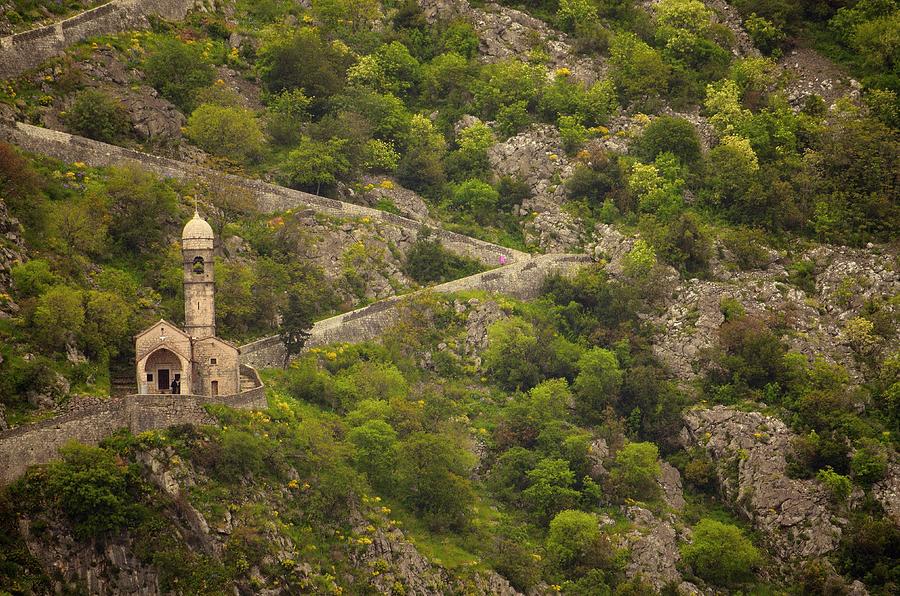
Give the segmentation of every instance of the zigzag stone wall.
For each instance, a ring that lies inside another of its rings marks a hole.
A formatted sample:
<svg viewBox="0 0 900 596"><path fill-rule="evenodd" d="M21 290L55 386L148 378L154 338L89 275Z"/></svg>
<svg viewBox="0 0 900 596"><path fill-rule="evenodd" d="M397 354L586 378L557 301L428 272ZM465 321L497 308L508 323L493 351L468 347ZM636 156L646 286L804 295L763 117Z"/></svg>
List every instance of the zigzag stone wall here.
<svg viewBox="0 0 900 596"><path fill-rule="evenodd" d="M196 4L196 0L115 0L51 25L0 38L0 79L17 76L50 58L63 54L67 47L90 37L148 28L150 16L157 16L169 20L182 20Z"/></svg>
<svg viewBox="0 0 900 596"><path fill-rule="evenodd" d="M161 176L187 180L216 178L226 180L230 185L247 190L255 197L259 209L264 212L275 212L302 207L343 217L367 217L406 229L414 238L422 226L420 222L383 211L327 198L259 181L231 175L186 163L22 123L15 123L9 126L0 125L0 138L27 151L46 155L69 162L80 161L95 167L117 165L131 161ZM527 254L455 233L438 229L433 231L433 237L440 241L444 247L458 254L477 259L489 266L496 266L502 259L509 263L529 258Z"/></svg>
<svg viewBox="0 0 900 596"><path fill-rule="evenodd" d="M540 256L524 261L436 286L423 291L446 293L476 290L502 294L524 300L536 297L545 278L552 273L568 274L592 260L586 255L557 255ZM411 295L388 298L363 308L339 315L316 323L306 347L313 347L342 342L353 343L374 339L395 321L399 305ZM285 354L283 344L278 336L271 336L241 347L241 362L257 368L277 367L283 364Z"/></svg>
<svg viewBox="0 0 900 596"><path fill-rule="evenodd" d="M56 458L60 447L73 440L85 444L97 444L104 438L125 427L134 433L182 424L210 424L215 422L203 407L207 404L219 404L241 409L264 409L267 405L264 386L259 387L240 394L215 398L189 395L136 395L99 401L46 421L19 427L0 433L0 485L8 484L26 471L29 466L47 463Z"/></svg>

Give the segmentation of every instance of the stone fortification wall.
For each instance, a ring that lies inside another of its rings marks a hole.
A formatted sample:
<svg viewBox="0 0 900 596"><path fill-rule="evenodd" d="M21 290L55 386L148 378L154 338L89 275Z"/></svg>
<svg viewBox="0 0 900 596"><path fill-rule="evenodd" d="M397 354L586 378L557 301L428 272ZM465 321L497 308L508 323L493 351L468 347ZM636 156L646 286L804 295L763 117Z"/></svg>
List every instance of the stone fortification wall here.
<svg viewBox="0 0 900 596"><path fill-rule="evenodd" d="M203 407L207 404L219 404L242 409L261 409L267 406L264 387L260 385L242 394L215 398L189 395L135 395L96 402L46 421L16 428L0 433L0 485L7 484L22 474L29 466L46 463L55 459L60 447L73 440L86 444L96 444L119 429L126 428L135 433L182 424L215 423Z"/></svg>
<svg viewBox="0 0 900 596"><path fill-rule="evenodd" d="M404 228L414 237L423 226L420 222L383 211L302 192L255 180L246 179L178 161L123 148L60 132L21 123L9 126L0 125L0 138L30 152L47 155L69 162L80 161L96 167L121 164L128 161L137 162L143 167L162 176L181 179L210 178L226 179L233 186L245 189L255 197L259 209L265 213L298 208L311 208L317 211L343 217L366 217ZM496 266L502 259L509 263L528 259L527 254L455 233L438 229L433 231L433 237L440 241L444 247L458 254L477 259L489 266Z"/></svg>
<svg viewBox="0 0 900 596"><path fill-rule="evenodd" d="M569 273L592 260L586 255L543 255L524 261L436 286L423 291L446 293L476 290L502 294L524 300L536 297L545 278L554 272ZM395 319L398 313L397 307L411 295L391 297L368 306L315 323L307 347L313 347L342 342L353 343L373 339L382 333ZM240 347L242 363L258 368L282 366L285 354L284 347L279 337L273 336Z"/></svg>
<svg viewBox="0 0 900 596"><path fill-rule="evenodd" d="M0 78L15 77L53 57L62 54L67 47L90 37L149 27L149 16L157 16L170 20L182 20L189 10L195 6L197 0L114 0L107 3L51 25L0 38Z"/></svg>

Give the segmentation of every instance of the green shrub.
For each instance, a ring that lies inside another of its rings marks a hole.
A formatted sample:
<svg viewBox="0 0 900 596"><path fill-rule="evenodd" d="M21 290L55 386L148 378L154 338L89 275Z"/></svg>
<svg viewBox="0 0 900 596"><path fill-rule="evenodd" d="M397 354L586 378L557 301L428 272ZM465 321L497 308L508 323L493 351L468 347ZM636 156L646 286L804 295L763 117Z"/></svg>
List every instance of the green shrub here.
<svg viewBox="0 0 900 596"><path fill-rule="evenodd" d="M468 525L471 506L474 502L474 495L468 479L473 462L472 455L468 451L457 446L450 437L437 434L414 432L399 445L395 492L407 505L420 516L432 530L449 529L460 530Z"/></svg>
<svg viewBox="0 0 900 596"><path fill-rule="evenodd" d="M622 380L622 372L615 354L608 350L601 348L593 348L582 355L578 361L578 374L573 385L573 391L581 412L588 417L599 416L606 407L616 403Z"/></svg>
<svg viewBox="0 0 900 596"><path fill-rule="evenodd" d="M131 129L131 125L127 112L122 104L117 100L110 97L102 91L95 89L86 89L76 94L72 105L67 112L65 120L78 134L103 142L114 143L129 133Z"/></svg>
<svg viewBox="0 0 900 596"><path fill-rule="evenodd" d="M555 514L564 509L575 507L580 499L580 492L574 488L575 482L575 474L570 469L567 461L560 459L554 459L546 458L538 462L534 469L527 472L529 486L522 493L523 500L527 507L544 523L550 520Z"/></svg>
<svg viewBox="0 0 900 596"><path fill-rule="evenodd" d="M612 557L612 549L607 538L603 534L596 514L571 509L562 511L551 520L545 546L550 561L557 570L576 577L584 575L588 570L606 566Z"/></svg>
<svg viewBox="0 0 900 596"><path fill-rule="evenodd" d="M75 340L78 336L85 321L85 311L83 301L83 294L79 289L62 285L49 288L38 300L33 314L34 336L44 347L52 351L63 351L69 343L75 345Z"/></svg>
<svg viewBox="0 0 900 596"><path fill-rule="evenodd" d="M658 447L654 444L646 442L642 443L628 443L618 451L615 457L615 466L611 472L611 479L616 486L621 499L627 497L643 500L653 500L659 493L659 487L657 481L660 471Z"/></svg>
<svg viewBox="0 0 900 596"><path fill-rule="evenodd" d="M138 496L136 476L128 467L118 462L112 453L102 449L71 443L60 450L61 461L51 464L47 476L47 492L73 524L77 535L82 538L99 536L126 526L133 519L138 509L134 498Z"/></svg>
<svg viewBox="0 0 900 596"><path fill-rule="evenodd" d="M724 246L732 253L739 268L744 271L764 268L769 263L769 252L765 249L766 237L761 231L747 228L736 228L725 231L721 237Z"/></svg>
<svg viewBox="0 0 900 596"><path fill-rule="evenodd" d="M392 480L392 475L396 460L397 434L386 421L376 419L367 421L348 432L348 439L355 446L354 461L357 467L367 475L371 484L375 487L383 490L389 488Z"/></svg>
<svg viewBox="0 0 900 596"><path fill-rule="evenodd" d="M541 381L541 372L538 364L541 359L541 351L533 325L518 317L513 317L497 321L488 328L488 346L483 355L484 368L503 387L509 389L528 389Z"/></svg>
<svg viewBox="0 0 900 596"><path fill-rule="evenodd" d="M452 186L448 203L448 207L455 212L471 214L475 220L481 223L488 223L491 217L496 214L496 208L499 201L499 193L487 183L477 179L470 179Z"/></svg>
<svg viewBox="0 0 900 596"><path fill-rule="evenodd" d="M448 281L477 273L483 269L479 261L459 256L449 252L437 241L430 238L431 231L426 228L420 232L419 236L406 255L404 270L418 283L423 284Z"/></svg>
<svg viewBox="0 0 900 596"><path fill-rule="evenodd" d="M149 83L159 91L161 95L176 105L185 113L190 113L195 107L195 94L200 89L210 86L214 77L214 68L203 58L201 48L197 45L189 45L173 38L163 38L153 50L142 65Z"/></svg>
<svg viewBox="0 0 900 596"><path fill-rule="evenodd" d="M189 117L185 133L190 140L207 152L241 163L257 160L262 154L265 140L256 118L252 111L241 107L231 107L208 104L201 104Z"/></svg>
<svg viewBox="0 0 900 596"><path fill-rule="evenodd" d="M888 460L887 449L882 445L873 440L865 439L852 455L850 464L854 479L861 483L869 485L879 481L883 478L887 470Z"/></svg>
<svg viewBox="0 0 900 596"><path fill-rule="evenodd" d="M635 154L646 162L653 162L660 153L669 152L675 155L684 166L694 166L699 162L702 156L699 137L693 124L684 118L663 115L651 120L635 143Z"/></svg>
<svg viewBox="0 0 900 596"><path fill-rule="evenodd" d="M328 99L342 89L350 55L341 53L337 46L322 39L318 29L309 27L288 30L273 31L272 35L264 39L258 53L257 69L267 90L272 93L279 93L283 91L301 89L314 99L311 108L313 112L321 114L327 109Z"/></svg>
<svg viewBox="0 0 900 596"><path fill-rule="evenodd" d="M333 138L326 142L318 141L304 135L297 147L289 152L277 167L277 178L281 183L296 189L319 194L334 187L338 180L350 172L351 165L344 152L346 140Z"/></svg>
<svg viewBox="0 0 900 596"><path fill-rule="evenodd" d="M760 556L757 550L738 527L707 518L699 521L693 529L693 542L681 547L682 557L698 576L709 582L726 587L751 578L753 570L760 562Z"/></svg>
<svg viewBox="0 0 900 596"><path fill-rule="evenodd" d="M851 494L852 486L851 482L849 478L835 472L831 467L827 467L818 471L817 476L818 481L822 483L829 492L832 500L838 503L845 503Z"/></svg>

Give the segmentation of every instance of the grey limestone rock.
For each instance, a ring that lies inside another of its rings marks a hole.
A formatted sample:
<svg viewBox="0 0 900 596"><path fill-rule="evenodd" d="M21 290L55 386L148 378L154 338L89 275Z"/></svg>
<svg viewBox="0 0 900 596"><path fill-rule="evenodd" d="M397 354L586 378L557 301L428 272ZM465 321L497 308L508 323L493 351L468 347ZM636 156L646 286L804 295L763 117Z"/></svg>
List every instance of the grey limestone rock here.
<svg viewBox="0 0 900 596"><path fill-rule="evenodd" d="M717 475L722 495L763 534L774 556L782 562L818 557L830 553L837 547L842 531L833 514L826 490L814 480L798 480L788 478L786 456L791 450L792 432L780 420L755 412L745 412L722 406L690 411L684 415L685 429L682 435L686 447L698 446L704 448L717 466Z"/></svg>

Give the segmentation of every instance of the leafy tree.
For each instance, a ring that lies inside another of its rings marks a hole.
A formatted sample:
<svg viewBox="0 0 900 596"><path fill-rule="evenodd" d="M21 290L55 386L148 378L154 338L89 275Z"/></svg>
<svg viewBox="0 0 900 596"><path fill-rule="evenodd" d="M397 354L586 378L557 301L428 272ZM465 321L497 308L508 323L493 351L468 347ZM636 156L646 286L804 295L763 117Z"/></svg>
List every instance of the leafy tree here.
<svg viewBox="0 0 900 596"><path fill-rule="evenodd" d="M630 100L651 98L664 93L668 86L669 68L664 62L660 53L652 48L633 34L623 32L615 36L610 48L611 62L613 66L612 76L617 89L624 100Z"/></svg>
<svg viewBox="0 0 900 596"><path fill-rule="evenodd" d="M261 156L265 141L264 137L254 113L248 109L240 107L226 107L209 104L201 104L191 115L188 120L185 133L189 139L207 152L227 158L239 163L243 163L256 160Z"/></svg>
<svg viewBox="0 0 900 596"><path fill-rule="evenodd" d="M74 525L76 535L82 538L99 536L123 527L131 520L138 509L134 499L137 492L137 482L134 474L125 466L116 462L112 454L102 449L71 443L60 450L61 461L51 464L48 476L47 492Z"/></svg>
<svg viewBox="0 0 900 596"><path fill-rule="evenodd" d="M499 199L499 193L488 184L477 179L470 179L452 187L449 200L449 207L454 211L464 213L471 213L478 222L485 223L496 213L496 209Z"/></svg>
<svg viewBox="0 0 900 596"><path fill-rule="evenodd" d="M533 325L518 317L512 317L495 322L488 328L488 346L483 355L484 368L502 387L510 389L525 389L535 386L541 379L540 369L536 365L540 358L540 349Z"/></svg>
<svg viewBox="0 0 900 596"><path fill-rule="evenodd" d="M39 297L33 315L33 321L35 329L35 337L42 345L51 350L62 351L67 343L74 343L77 336L80 332L85 321L85 312L83 302L83 295L80 290L67 286L59 285L50 288Z"/></svg>
<svg viewBox="0 0 900 596"><path fill-rule="evenodd" d="M588 0L559 0L559 7L556 14L556 20L559 27L563 30L569 33L574 33L580 28L585 28L599 19L596 5Z"/></svg>
<svg viewBox="0 0 900 596"><path fill-rule="evenodd" d="M869 485L879 481L883 478L887 470L888 460L887 450L884 446L873 440L869 439L865 439L861 441L860 446L852 455L850 463L854 479L861 483Z"/></svg>
<svg viewBox="0 0 900 596"><path fill-rule="evenodd" d="M308 297L294 290L288 293L287 303L281 314L281 326L279 335L285 347L284 369L290 362L291 357L301 352L305 346L307 340L310 336L313 322L314 305L309 301Z"/></svg>
<svg viewBox="0 0 900 596"><path fill-rule="evenodd" d="M446 142L444 138L429 119L421 115L414 115L411 120L403 142L406 148L406 154L402 157L398 171L398 175L402 183L415 190L427 192L436 188L445 180L443 158L446 151Z"/></svg>
<svg viewBox="0 0 900 596"><path fill-rule="evenodd" d="M286 90L302 89L313 97L312 112L322 114L327 106L327 99L340 91L343 86L349 56L341 51L337 45L328 43L322 39L317 28L303 27L289 31L277 30L264 39L258 53L257 69L267 90L272 93L279 93Z"/></svg>
<svg viewBox="0 0 900 596"><path fill-rule="evenodd" d="M282 183L294 188L318 194L322 191L323 186L327 188L333 187L337 182L339 178L349 173L351 165L344 154L345 140L334 138L324 142L304 136L297 147L289 152L279 165L277 176Z"/></svg>
<svg viewBox="0 0 900 596"><path fill-rule="evenodd" d="M113 143L125 136L132 129L127 112L122 104L117 100L112 98L102 91L97 89L86 89L76 94L72 105L67 111L65 120L79 134L102 142Z"/></svg>
<svg viewBox="0 0 900 596"><path fill-rule="evenodd" d="M574 488L575 482L575 474L570 469L567 460L546 458L539 461L535 467L526 474L530 484L522 493L522 497L527 507L533 512L545 523L561 510L576 506L581 496L579 491Z"/></svg>
<svg viewBox="0 0 900 596"><path fill-rule="evenodd" d="M372 485L383 490L391 486L392 474L396 460L397 435L393 428L383 420L375 419L369 420L350 430L348 434L348 439L355 447L354 460L358 468L366 473Z"/></svg>
<svg viewBox="0 0 900 596"><path fill-rule="evenodd" d="M167 36L161 40L142 64L149 83L165 97L185 113L191 112L195 106L195 95L198 90L209 86L213 82L214 68L203 58L200 46L187 44Z"/></svg>
<svg viewBox="0 0 900 596"><path fill-rule="evenodd" d="M769 20L754 13L744 20L744 26L755 46L762 52L767 55L776 55L780 54L780 47L786 38L786 34L774 23Z"/></svg>
<svg viewBox="0 0 900 596"><path fill-rule="evenodd" d="M135 165L125 165L110 168L105 187L98 190L107 206L109 217L108 229L111 238L122 250L135 256L146 255L157 252L163 247L166 241L168 224L175 219L176 195L168 185L153 174Z"/></svg>
<svg viewBox="0 0 900 596"><path fill-rule="evenodd" d="M61 283L61 278L51 270L49 261L43 259L33 259L13 266L11 270L11 275L17 296L24 298L38 297L51 287Z"/></svg>
<svg viewBox="0 0 900 596"><path fill-rule="evenodd" d="M96 356L105 351L110 357L114 357L130 347L134 330L133 322L134 312L134 307L121 296L112 292L89 290L85 293L84 304L85 318L80 333L84 344L92 355Z"/></svg>
<svg viewBox="0 0 900 596"><path fill-rule="evenodd" d="M475 104L484 116L489 118L494 116L501 107L524 101L529 107L533 107L544 84L546 75L542 67L530 65L518 60L507 60L502 62L487 65L481 70L481 75L473 86L473 91Z"/></svg>
<svg viewBox="0 0 900 596"><path fill-rule="evenodd" d="M612 557L612 548L608 540L603 534L596 514L570 509L559 512L550 522L546 542L546 549L551 563L560 571L569 576L577 577L586 574L588 570L608 566Z"/></svg>
<svg viewBox="0 0 900 596"><path fill-rule="evenodd" d="M311 4L314 15L326 30L336 33L346 32L353 33L358 33L371 30L376 22L381 16L380 3L376 0L313 0Z"/></svg>
<svg viewBox="0 0 900 596"><path fill-rule="evenodd" d="M725 368L723 380L746 384L749 388L760 389L769 383L777 381L784 372L784 356L786 349L778 337L759 320L749 317L744 317L723 323L719 331L719 341L724 352L721 358L721 364Z"/></svg>
<svg viewBox="0 0 900 596"><path fill-rule="evenodd" d="M669 152L675 155L684 166L692 166L698 163L701 157L701 145L695 128L691 122L683 118L662 115L656 118L647 126L635 144L636 154L646 162L653 162L661 153Z"/></svg>
<svg viewBox="0 0 900 596"><path fill-rule="evenodd" d="M658 448L654 443L642 442L644 443L628 443L618 451L615 457L615 466L611 473L611 478L621 496L647 500L655 498L659 491L657 480L660 472Z"/></svg>
<svg viewBox="0 0 900 596"><path fill-rule="evenodd" d="M578 361L578 374L572 387L575 398L580 410L587 416L592 417L598 416L606 407L616 402L622 379L622 372L615 354L608 350L597 347L585 352Z"/></svg>
<svg viewBox="0 0 900 596"><path fill-rule="evenodd" d="M750 578L753 570L760 562L760 556L757 550L738 527L711 519L703 518L693 529L693 542L685 545L681 548L682 556L698 576L717 585L728 586Z"/></svg>
<svg viewBox="0 0 900 596"><path fill-rule="evenodd" d="M267 107L266 128L273 142L282 146L289 146L299 142L302 133L301 126L308 119L313 100L304 93L303 89L292 89L271 95Z"/></svg>
<svg viewBox="0 0 900 596"><path fill-rule="evenodd" d="M431 529L462 529L468 524L469 510L475 500L468 476L473 462L471 454L460 448L448 436L419 432L414 432L399 444L396 474L396 491L399 497L414 511L421 516Z"/></svg>
<svg viewBox="0 0 900 596"><path fill-rule="evenodd" d="M431 229L423 228L416 240L406 255L405 270L415 281L421 284L447 281L471 275L481 270L482 266L480 262L453 254L443 248L439 241L431 238Z"/></svg>

